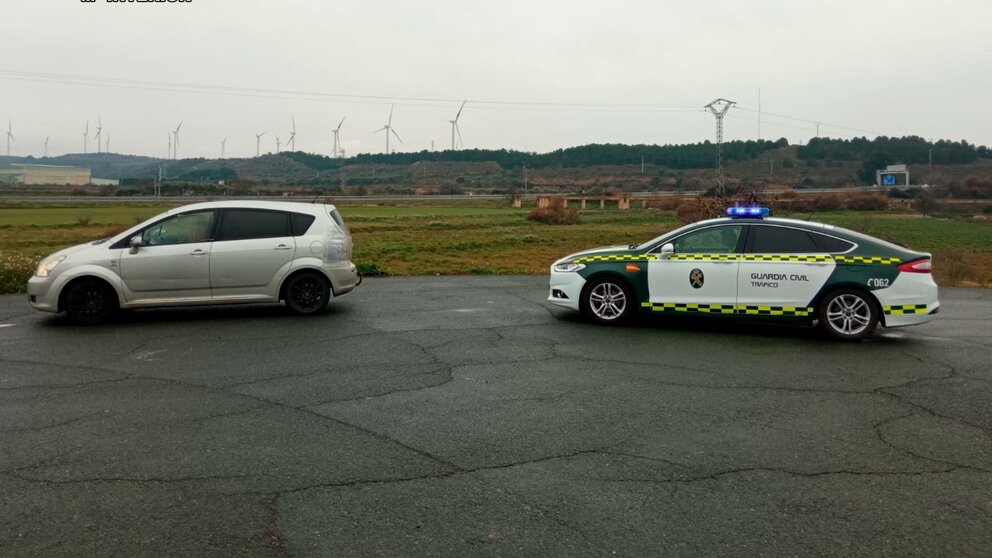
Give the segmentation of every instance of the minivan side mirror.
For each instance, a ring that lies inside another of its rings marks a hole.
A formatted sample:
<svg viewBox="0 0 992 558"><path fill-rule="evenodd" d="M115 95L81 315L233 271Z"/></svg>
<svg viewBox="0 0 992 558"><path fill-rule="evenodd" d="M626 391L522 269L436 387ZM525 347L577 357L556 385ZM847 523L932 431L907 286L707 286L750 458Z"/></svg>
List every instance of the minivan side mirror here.
<svg viewBox="0 0 992 558"><path fill-rule="evenodd" d="M130 239L130 247L129 254L135 254L138 252L139 248L142 244L142 239L141 235L136 235Z"/></svg>
<svg viewBox="0 0 992 558"><path fill-rule="evenodd" d="M661 248L660 253L661 259L668 259L674 252L674 243L665 243Z"/></svg>

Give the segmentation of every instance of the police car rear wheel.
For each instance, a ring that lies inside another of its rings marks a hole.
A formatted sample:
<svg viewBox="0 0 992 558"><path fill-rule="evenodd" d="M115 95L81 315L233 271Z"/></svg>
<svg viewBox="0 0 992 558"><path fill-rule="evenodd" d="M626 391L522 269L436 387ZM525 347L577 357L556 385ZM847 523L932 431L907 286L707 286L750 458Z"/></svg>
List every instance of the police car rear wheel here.
<svg viewBox="0 0 992 558"><path fill-rule="evenodd" d="M607 324L615 324L625 322L633 313L633 308L635 301L630 288L624 282L608 278L594 279L585 289L582 299L582 309L587 316L597 322Z"/></svg>
<svg viewBox="0 0 992 558"><path fill-rule="evenodd" d="M852 289L833 291L825 297L819 311L819 320L822 327L831 335L836 338L846 340L859 340L870 336L875 330L879 321L877 306L868 294Z"/></svg>

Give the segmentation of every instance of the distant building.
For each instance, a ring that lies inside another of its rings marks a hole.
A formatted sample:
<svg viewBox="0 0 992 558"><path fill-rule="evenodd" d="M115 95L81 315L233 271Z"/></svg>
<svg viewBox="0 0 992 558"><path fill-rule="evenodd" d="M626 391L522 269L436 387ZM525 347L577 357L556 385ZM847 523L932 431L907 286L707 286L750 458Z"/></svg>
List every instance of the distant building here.
<svg viewBox="0 0 992 558"><path fill-rule="evenodd" d="M92 183L91 170L87 168L49 165L17 164L0 165L0 184L47 185L88 185Z"/></svg>

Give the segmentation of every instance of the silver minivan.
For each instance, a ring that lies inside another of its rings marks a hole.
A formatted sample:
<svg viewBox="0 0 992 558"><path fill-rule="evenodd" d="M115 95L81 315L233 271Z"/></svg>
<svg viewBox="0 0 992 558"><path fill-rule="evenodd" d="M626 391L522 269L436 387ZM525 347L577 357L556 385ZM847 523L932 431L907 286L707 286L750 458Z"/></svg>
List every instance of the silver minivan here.
<svg viewBox="0 0 992 558"><path fill-rule="evenodd" d="M362 281L352 261L352 237L335 206L329 204L256 201L228 201L202 203L178 207L152 218L113 237L61 250L42 260L28 283L29 302L37 311L64 312L81 324L105 321L121 308L137 308L250 303L284 303L292 312L304 315L322 312L331 298L351 291Z"/></svg>

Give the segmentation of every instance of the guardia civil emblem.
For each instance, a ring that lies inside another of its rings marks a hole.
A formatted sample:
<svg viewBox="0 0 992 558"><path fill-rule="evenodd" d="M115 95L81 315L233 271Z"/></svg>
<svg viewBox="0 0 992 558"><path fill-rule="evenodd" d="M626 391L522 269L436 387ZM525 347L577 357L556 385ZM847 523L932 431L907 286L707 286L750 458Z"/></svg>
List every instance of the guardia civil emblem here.
<svg viewBox="0 0 992 558"><path fill-rule="evenodd" d="M705 281L703 272L699 268L693 269L690 273L689 279L690 285L694 288L698 289L703 286Z"/></svg>

